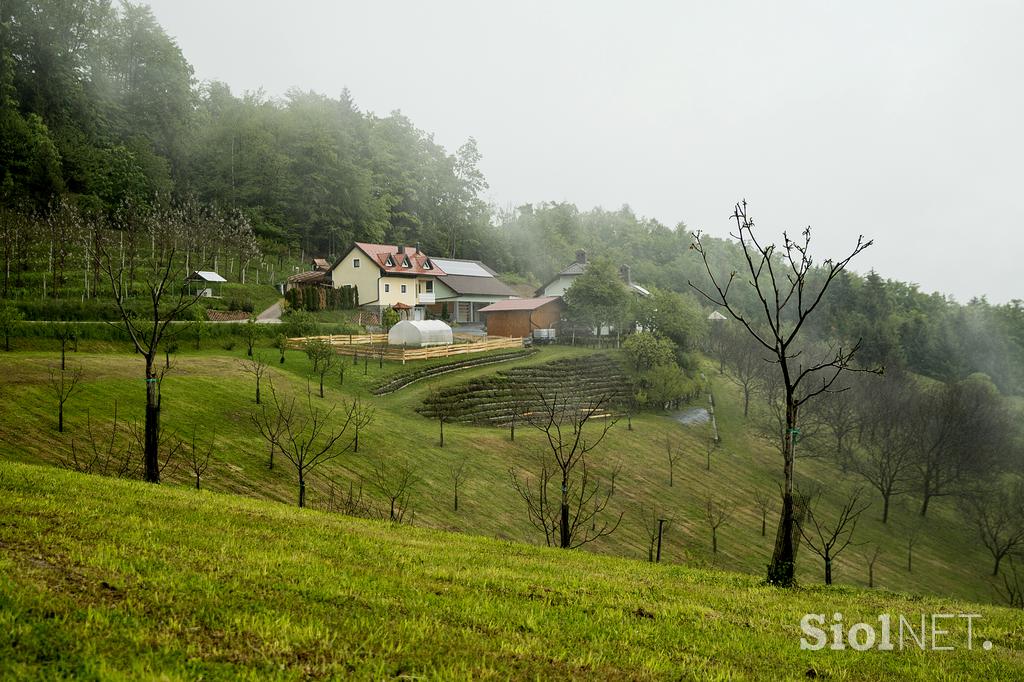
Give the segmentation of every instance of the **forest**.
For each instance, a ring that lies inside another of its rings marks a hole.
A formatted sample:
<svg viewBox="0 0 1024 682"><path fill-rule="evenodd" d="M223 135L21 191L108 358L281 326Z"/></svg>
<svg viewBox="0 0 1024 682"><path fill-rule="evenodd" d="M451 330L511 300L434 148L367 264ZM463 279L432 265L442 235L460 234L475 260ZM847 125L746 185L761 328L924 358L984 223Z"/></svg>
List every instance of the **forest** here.
<svg viewBox="0 0 1024 682"><path fill-rule="evenodd" d="M397 110L383 117L360 109L352 92L330 95L294 90L277 99L260 92L233 93L225 82L198 82L185 55L144 5L106 0L16 0L0 6L0 233L4 247L0 297L23 309L39 299L86 299L98 293L87 277L90 241L70 234L83 226L116 225L126 212L204 210L217 217L212 243L232 246L231 280L242 281L255 254L295 260L340 254L353 240L421 244L427 253L484 260L512 283L540 284L571 261L577 249L631 267L634 279L648 287L693 296L690 283L707 284L701 262L690 250L693 232L682 222L672 227L636 215L628 208L583 210L569 203L538 202L504 210L486 203L487 182L479 167L482 153L472 136L452 154ZM862 274L846 271L838 278L811 335L820 339L861 340L860 362L907 369L946 382L986 373L1003 393L1024 394L1024 302L991 304L983 298L964 303L873 272ZM732 240L712 240L720 273L739 269L741 252ZM65 266L85 285L62 291ZM264 278L280 275L264 265Z"/></svg>

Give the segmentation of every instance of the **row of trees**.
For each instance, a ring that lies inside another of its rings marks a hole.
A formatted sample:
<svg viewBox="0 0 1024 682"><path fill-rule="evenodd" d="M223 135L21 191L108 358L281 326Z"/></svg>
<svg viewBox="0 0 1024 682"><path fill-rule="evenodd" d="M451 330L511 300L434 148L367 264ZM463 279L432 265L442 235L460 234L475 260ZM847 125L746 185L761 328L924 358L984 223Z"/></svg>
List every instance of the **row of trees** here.
<svg viewBox="0 0 1024 682"><path fill-rule="evenodd" d="M900 495L916 493L920 500L920 515L925 516L934 498L992 489L992 482L1005 472L1020 469L1019 450L1014 446L1018 433L1007 402L987 376L978 373L960 381L943 382L920 379L897 366L888 368L883 376L849 376L836 383L828 396L803 411L798 440L805 456L827 456L877 490L882 502L882 522L888 522L891 502ZM748 416L751 397L758 397L767 408L757 427L774 443L780 442L785 427L774 363L737 328L720 329L717 341L724 373L740 388L744 399L744 417Z"/></svg>

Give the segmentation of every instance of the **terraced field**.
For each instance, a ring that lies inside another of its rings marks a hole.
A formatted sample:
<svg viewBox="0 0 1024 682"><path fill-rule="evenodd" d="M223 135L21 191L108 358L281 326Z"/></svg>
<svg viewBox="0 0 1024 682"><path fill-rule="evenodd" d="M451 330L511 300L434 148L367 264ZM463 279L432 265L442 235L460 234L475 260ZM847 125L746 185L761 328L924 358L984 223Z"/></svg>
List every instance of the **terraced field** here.
<svg viewBox="0 0 1024 682"><path fill-rule="evenodd" d="M542 408L542 401L558 396L572 395L583 401L604 400L611 410L625 406L635 390L619 361L603 353L579 357L562 358L541 365L516 367L434 392L428 395L417 411L424 416L437 418L442 410L448 410L448 421L463 423L505 425L519 416Z"/></svg>

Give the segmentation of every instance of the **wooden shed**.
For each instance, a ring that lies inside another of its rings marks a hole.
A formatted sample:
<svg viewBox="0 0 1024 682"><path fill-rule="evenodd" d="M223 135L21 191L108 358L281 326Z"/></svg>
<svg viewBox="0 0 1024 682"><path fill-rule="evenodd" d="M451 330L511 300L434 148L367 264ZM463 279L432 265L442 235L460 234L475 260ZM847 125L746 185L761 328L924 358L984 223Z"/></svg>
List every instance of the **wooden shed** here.
<svg viewBox="0 0 1024 682"><path fill-rule="evenodd" d="M524 299L511 299L494 303L477 311L484 317L487 335L518 338L530 336L534 330L554 328L560 320L566 306L559 295Z"/></svg>

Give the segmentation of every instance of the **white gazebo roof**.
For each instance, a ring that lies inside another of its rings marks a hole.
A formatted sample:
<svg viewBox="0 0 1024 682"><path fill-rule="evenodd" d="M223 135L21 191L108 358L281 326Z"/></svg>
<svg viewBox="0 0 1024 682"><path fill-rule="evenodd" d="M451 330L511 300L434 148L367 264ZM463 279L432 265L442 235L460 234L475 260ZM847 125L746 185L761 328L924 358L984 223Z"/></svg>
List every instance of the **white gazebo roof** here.
<svg viewBox="0 0 1024 682"><path fill-rule="evenodd" d="M713 311L708 317L707 319L714 321L723 321L727 319L724 315L717 311Z"/></svg>
<svg viewBox="0 0 1024 682"><path fill-rule="evenodd" d="M214 271L195 271L188 279L192 281L203 281L213 283L220 283L227 282L227 280Z"/></svg>

